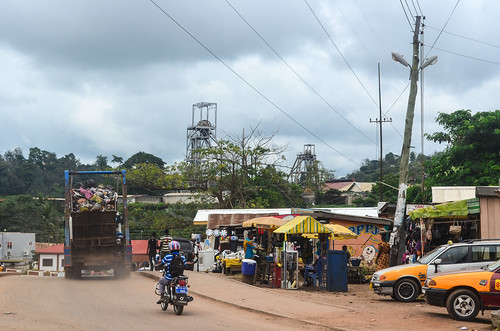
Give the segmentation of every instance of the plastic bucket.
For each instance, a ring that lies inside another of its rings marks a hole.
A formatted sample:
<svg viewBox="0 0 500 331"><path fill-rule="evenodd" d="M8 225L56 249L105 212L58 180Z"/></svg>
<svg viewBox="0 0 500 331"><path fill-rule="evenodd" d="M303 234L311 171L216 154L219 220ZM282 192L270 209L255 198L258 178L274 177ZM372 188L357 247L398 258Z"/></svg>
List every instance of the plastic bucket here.
<svg viewBox="0 0 500 331"><path fill-rule="evenodd" d="M251 259L243 259L242 262L242 274L244 275L248 275L253 276L255 273L256 265L256 261Z"/></svg>

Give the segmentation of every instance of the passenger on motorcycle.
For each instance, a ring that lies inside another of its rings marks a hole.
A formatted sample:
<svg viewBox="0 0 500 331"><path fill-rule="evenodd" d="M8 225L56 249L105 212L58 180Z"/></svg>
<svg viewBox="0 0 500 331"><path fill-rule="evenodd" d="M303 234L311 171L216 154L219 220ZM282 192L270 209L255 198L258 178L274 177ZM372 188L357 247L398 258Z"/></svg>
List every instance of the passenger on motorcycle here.
<svg viewBox="0 0 500 331"><path fill-rule="evenodd" d="M173 259L176 255L181 257L184 264L184 269L186 266L186 258L179 253L180 247L180 243L176 241L171 241L169 244L170 253L165 256L160 263L161 266L164 266L164 276L159 281L159 290L161 297L157 302L157 304L161 304L165 298L165 286L167 289L169 291L171 281L173 277L170 272L170 265Z"/></svg>

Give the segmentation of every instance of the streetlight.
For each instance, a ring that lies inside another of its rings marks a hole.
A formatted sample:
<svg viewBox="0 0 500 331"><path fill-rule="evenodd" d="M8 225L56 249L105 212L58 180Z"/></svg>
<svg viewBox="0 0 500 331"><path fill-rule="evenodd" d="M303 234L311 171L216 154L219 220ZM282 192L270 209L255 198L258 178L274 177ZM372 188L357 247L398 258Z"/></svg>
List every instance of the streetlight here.
<svg viewBox="0 0 500 331"><path fill-rule="evenodd" d="M399 184L396 210L394 220L394 225L390 240L391 244L391 266L396 265L401 259L404 246L404 240L399 240L403 231L403 221L405 212L409 159L414 112L417 90L418 70L437 62L437 57L432 57L425 61L419 69L419 49L420 43L418 38L421 16L416 17L413 39L413 55L410 73L410 89L405 124L405 128L401 155ZM410 66L401 54L392 51L392 58L406 67Z"/></svg>
<svg viewBox="0 0 500 331"><path fill-rule="evenodd" d="M396 52L391 52L392 59L397 62L398 62L407 67L411 66L410 65L404 58L403 55L400 54Z"/></svg>

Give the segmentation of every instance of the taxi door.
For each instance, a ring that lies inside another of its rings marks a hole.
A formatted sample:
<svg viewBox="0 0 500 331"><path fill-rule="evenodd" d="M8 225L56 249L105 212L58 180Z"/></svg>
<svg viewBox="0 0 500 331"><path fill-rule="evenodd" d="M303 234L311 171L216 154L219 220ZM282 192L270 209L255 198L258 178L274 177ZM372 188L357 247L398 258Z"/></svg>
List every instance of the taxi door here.
<svg viewBox="0 0 500 331"><path fill-rule="evenodd" d="M483 306L488 307L500 307L500 270L497 269L496 272L491 273L490 284L490 292L486 293L479 292L480 295L483 302Z"/></svg>
<svg viewBox="0 0 500 331"><path fill-rule="evenodd" d="M441 253L434 261L439 261L439 263L434 262L429 264L427 270L427 275L428 277L435 273L446 272L460 270L464 270L470 268L470 261L469 246L458 246L456 247L451 247Z"/></svg>

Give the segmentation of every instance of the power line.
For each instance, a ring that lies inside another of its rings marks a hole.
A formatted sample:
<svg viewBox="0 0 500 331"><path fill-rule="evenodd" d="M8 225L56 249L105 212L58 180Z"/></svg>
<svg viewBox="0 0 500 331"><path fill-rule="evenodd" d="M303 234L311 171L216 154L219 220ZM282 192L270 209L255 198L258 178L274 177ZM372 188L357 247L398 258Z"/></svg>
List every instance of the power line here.
<svg viewBox="0 0 500 331"><path fill-rule="evenodd" d="M460 1L461 0L457 0L457 1L453 9L443 27L436 38L434 42L428 51L426 56L424 57L427 57L440 37L444 30L450 20L458 5Z"/></svg>
<svg viewBox="0 0 500 331"><path fill-rule="evenodd" d="M413 30L414 32L413 27L412 23L411 23L405 8L402 2L402 0L400 0L400 3L402 7L404 13L409 24L410 28L413 33Z"/></svg>
<svg viewBox="0 0 500 331"><path fill-rule="evenodd" d="M338 52L348 67L354 75L365 91L376 106L378 107L378 104L370 94L366 88L352 68L340 50L335 43L314 11L307 1L308 0L304 0L313 15L329 39L330 41Z"/></svg>
<svg viewBox="0 0 500 331"><path fill-rule="evenodd" d="M456 37L457 37L469 40L479 43L489 46L495 47L496 48L500 48L500 46L495 44L490 43L481 41L470 37L463 36L443 30L443 33L455 36ZM427 27L439 31L440 29L427 25L425 26Z"/></svg>
<svg viewBox="0 0 500 331"><path fill-rule="evenodd" d="M256 34L274 53L302 82L315 94L331 109L335 112L344 120L356 130L366 138L372 142L376 143L367 136L347 119L338 111L305 80L297 71L293 69L283 57L265 40L262 36L242 15L228 0L225 0L226 2L235 12Z"/></svg>
<svg viewBox="0 0 500 331"><path fill-rule="evenodd" d="M422 11L418 0L415 0L415 3L416 1L418 8L418 12L417 10L415 11L420 13L420 16L424 17L423 13ZM412 4L413 2L413 0L412 0Z"/></svg>
<svg viewBox="0 0 500 331"><path fill-rule="evenodd" d="M412 19L412 23L415 23L415 18L413 17L418 15L416 14L417 13L413 14L407 0L405 0L406 8L407 6L408 12L409 14Z"/></svg>
<svg viewBox="0 0 500 331"><path fill-rule="evenodd" d="M331 149L357 165L359 166L359 163L358 163L336 149L295 119L266 96L245 79L237 72L198 39L185 28L153 0L150 0L158 9L187 34L216 59L241 80L263 98L278 110L292 121L314 137L323 143Z"/></svg>
<svg viewBox="0 0 500 331"><path fill-rule="evenodd" d="M445 50L440 48L434 47L434 49L448 53L459 56L475 60L479 61L496 65L500 65L500 62L498 62L482 59L475 57L466 55L451 51Z"/></svg>
<svg viewBox="0 0 500 331"><path fill-rule="evenodd" d="M356 1L353 2L363 18L369 28L371 32L375 37L377 41L380 45L385 55L390 53L386 48L381 40L378 36L374 31L373 27L370 23L370 22L366 17L362 9L361 9ZM347 17L346 20L347 22ZM358 38L361 40L359 37Z"/></svg>

